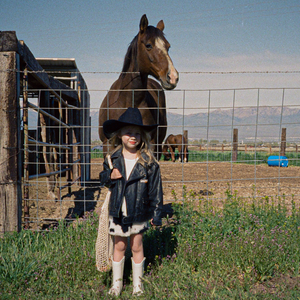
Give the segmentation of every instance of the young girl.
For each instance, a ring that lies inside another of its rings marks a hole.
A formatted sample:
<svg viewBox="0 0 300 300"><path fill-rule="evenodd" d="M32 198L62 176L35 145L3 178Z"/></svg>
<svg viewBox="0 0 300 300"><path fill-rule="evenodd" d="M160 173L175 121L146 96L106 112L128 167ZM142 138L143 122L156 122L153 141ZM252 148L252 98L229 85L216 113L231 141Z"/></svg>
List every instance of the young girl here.
<svg viewBox="0 0 300 300"><path fill-rule="evenodd" d="M133 294L143 293L142 280L144 267L143 234L148 228L148 221L150 220L151 225L161 225L161 212L163 204L163 198L162 185L159 165L151 153L150 132L155 129L158 125L143 125L142 117L138 108L128 108L120 117L118 120L107 120L103 125L103 130L105 135L113 146L118 146L111 152L111 158L114 169L110 169L106 158L103 165L104 169L100 174L100 184L109 187L111 191L111 196L109 206L109 233L114 236L114 250L112 266L113 276L112 286L108 293L112 295L120 295L123 284L123 276L125 257L125 252L127 245L127 237L130 236L130 243L132 254L133 288Z"/></svg>

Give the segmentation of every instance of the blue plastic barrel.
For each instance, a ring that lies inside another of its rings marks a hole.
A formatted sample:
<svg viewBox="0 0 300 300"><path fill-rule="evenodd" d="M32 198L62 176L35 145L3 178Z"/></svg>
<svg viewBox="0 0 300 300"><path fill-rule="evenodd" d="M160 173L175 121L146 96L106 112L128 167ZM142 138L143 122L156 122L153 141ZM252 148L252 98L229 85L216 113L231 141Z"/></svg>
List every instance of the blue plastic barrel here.
<svg viewBox="0 0 300 300"><path fill-rule="evenodd" d="M288 167L288 160L286 156L269 156L267 162L269 166L273 166Z"/></svg>

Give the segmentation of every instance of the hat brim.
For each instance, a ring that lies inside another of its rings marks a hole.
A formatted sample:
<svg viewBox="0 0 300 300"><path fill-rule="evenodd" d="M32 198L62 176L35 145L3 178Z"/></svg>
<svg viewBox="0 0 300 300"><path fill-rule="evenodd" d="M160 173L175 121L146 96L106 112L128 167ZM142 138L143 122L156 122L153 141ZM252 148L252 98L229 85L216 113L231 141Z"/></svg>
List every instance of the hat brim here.
<svg viewBox="0 0 300 300"><path fill-rule="evenodd" d="M103 130L104 134L108 139L112 138L117 131L121 128L127 126L137 126L141 128L147 132L150 132L157 128L159 124L149 125L137 125L136 123L132 122L133 123L128 122L124 122L116 120L108 120L103 123Z"/></svg>

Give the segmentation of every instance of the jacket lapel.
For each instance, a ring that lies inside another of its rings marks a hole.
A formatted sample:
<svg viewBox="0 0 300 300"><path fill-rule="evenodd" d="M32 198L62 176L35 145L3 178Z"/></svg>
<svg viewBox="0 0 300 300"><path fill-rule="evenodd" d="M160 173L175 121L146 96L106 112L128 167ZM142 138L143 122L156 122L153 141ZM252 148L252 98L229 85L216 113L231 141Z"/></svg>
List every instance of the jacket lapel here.
<svg viewBox="0 0 300 300"><path fill-rule="evenodd" d="M138 162L137 162L134 167L129 177L127 182L133 181L144 177L145 175L143 171L143 169L140 163Z"/></svg>
<svg viewBox="0 0 300 300"><path fill-rule="evenodd" d="M125 162L124 158L122 154L122 148L121 148L111 155L112 163L113 161L113 166L119 170L123 177L126 182L126 177ZM132 180L137 180L141 178L145 177L145 168L137 161L133 168L133 169L129 177L127 182L134 181ZM144 154L143 152L142 156Z"/></svg>
<svg viewBox="0 0 300 300"><path fill-rule="evenodd" d="M123 177L125 181L126 179L126 174L124 160L122 153L122 148L116 151L116 152L112 154L111 159L112 157L113 166L119 170Z"/></svg>

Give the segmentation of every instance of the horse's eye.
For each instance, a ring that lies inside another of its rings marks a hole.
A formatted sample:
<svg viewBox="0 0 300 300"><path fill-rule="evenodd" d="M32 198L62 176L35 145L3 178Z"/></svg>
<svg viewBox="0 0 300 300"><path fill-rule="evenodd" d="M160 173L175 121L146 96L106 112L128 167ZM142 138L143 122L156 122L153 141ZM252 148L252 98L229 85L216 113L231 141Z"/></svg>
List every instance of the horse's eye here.
<svg viewBox="0 0 300 300"><path fill-rule="evenodd" d="M146 44L146 46L147 50L151 50L152 49L152 45L150 44Z"/></svg>

